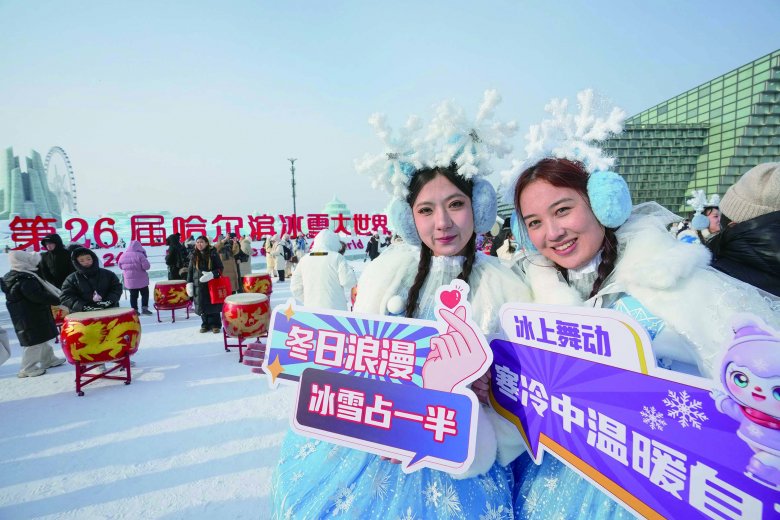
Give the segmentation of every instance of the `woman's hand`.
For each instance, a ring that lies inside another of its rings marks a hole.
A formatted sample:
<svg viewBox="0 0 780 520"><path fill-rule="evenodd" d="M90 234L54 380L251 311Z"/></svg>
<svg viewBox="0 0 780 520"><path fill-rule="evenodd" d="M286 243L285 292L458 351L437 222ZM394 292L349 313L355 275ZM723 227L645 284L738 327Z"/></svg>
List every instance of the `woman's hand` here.
<svg viewBox="0 0 780 520"><path fill-rule="evenodd" d="M439 311L441 316L449 325L448 332L438 337L430 339L431 350L422 369L424 388L450 392L458 384L481 369L487 358L477 335L466 321L466 308L462 306L456 309L454 313L444 308Z"/></svg>
<svg viewBox="0 0 780 520"><path fill-rule="evenodd" d="M479 401L485 404L489 404L489 393L491 374L490 370L489 370L478 379L472 383L471 389L476 395Z"/></svg>

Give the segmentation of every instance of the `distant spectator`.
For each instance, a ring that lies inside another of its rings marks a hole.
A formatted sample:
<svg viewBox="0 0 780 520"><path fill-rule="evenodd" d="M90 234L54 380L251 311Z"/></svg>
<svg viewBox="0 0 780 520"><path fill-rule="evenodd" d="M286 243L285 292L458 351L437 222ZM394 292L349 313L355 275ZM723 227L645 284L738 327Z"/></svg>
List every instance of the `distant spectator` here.
<svg viewBox="0 0 780 520"><path fill-rule="evenodd" d="M341 241L339 241L340 243L339 254L344 255L347 249L347 245L345 242Z"/></svg>
<svg viewBox="0 0 780 520"><path fill-rule="evenodd" d="M752 168L727 190L720 204L722 230L705 244L713 253L712 267L716 269L776 296L780 296L780 163L765 163Z"/></svg>
<svg viewBox="0 0 780 520"><path fill-rule="evenodd" d="M0 365L4 364L10 357L11 353L10 348L10 344L7 331L2 327L0 325Z"/></svg>
<svg viewBox="0 0 780 520"><path fill-rule="evenodd" d="M201 316L202 322L200 332L204 333L210 330L215 334L220 332L222 324L221 319L222 303L212 303L209 290L208 283L211 279L220 278L223 265L217 250L210 246L209 238L201 235L196 241L196 248L192 255L188 271L186 292L193 299L196 313Z"/></svg>
<svg viewBox="0 0 780 520"><path fill-rule="evenodd" d="M294 261L296 264L298 259L293 259L294 254L292 242L289 234L284 234L282 237L282 244L285 249L285 275L288 279L291 275Z"/></svg>
<svg viewBox="0 0 780 520"><path fill-rule="evenodd" d="M278 239L278 237L274 237L271 242L271 252L268 254L274 258L275 267L278 275L278 281L283 282L285 278L286 260L283 242Z"/></svg>
<svg viewBox="0 0 780 520"><path fill-rule="evenodd" d="M305 236L303 233L299 233L293 245L294 247L294 252L298 259L302 258L306 254L307 250L307 244Z"/></svg>
<svg viewBox="0 0 780 520"><path fill-rule="evenodd" d="M311 252L300 260L299 265L293 274L291 280L291 289L293 296L307 306L327 309L348 310L347 301L344 290L349 291L357 284L355 274L345 258L338 251L341 245L338 235L327 229L319 232L313 242Z"/></svg>
<svg viewBox="0 0 780 520"><path fill-rule="evenodd" d="M116 248L122 249L126 248L126 244L124 240L120 238L119 237L117 244L116 243Z"/></svg>
<svg viewBox="0 0 780 520"><path fill-rule="evenodd" d="M4 251L7 255L11 250L11 249L7 244L4 249Z"/></svg>
<svg viewBox="0 0 780 520"><path fill-rule="evenodd" d="M232 237L228 237L218 242L214 246L220 256L223 266L223 275L230 279L232 292L235 293L239 291L238 264L236 258L240 250L239 245Z"/></svg>
<svg viewBox="0 0 780 520"><path fill-rule="evenodd" d="M374 231L371 237L368 242L366 249L366 252L372 261L379 256L380 252L379 241L379 237L378 232Z"/></svg>
<svg viewBox="0 0 780 520"><path fill-rule="evenodd" d="M181 243L179 233L173 233L166 238L166 244L168 248L166 253L165 260L168 272L168 280L182 280L186 279L186 268L185 264L186 260L187 252L185 248Z"/></svg>
<svg viewBox="0 0 780 520"><path fill-rule="evenodd" d="M273 240L278 237L274 236L267 236L266 239L265 244L267 268L267 273L273 278L277 278L278 274L276 270L276 258L273 252L274 245Z"/></svg>
<svg viewBox="0 0 780 520"><path fill-rule="evenodd" d="M386 248L390 246L391 244L391 236L389 235L388 234L385 238L385 242L381 245Z"/></svg>
<svg viewBox="0 0 780 520"><path fill-rule="evenodd" d="M243 277L252 274L252 257L254 253L251 242L251 238L248 236L241 237L239 241L239 246L240 250L236 260L240 261L239 266L239 271L240 277L239 282L239 286L242 286Z"/></svg>
<svg viewBox="0 0 780 520"><path fill-rule="evenodd" d="M63 284L60 302L72 312L95 311L119 306L119 301L122 294L122 285L114 272L100 267L97 255L89 249L81 247L72 252L72 262L75 267L76 271L68 276Z"/></svg>
<svg viewBox="0 0 780 520"><path fill-rule="evenodd" d="M59 304L60 290L36 275L41 256L38 252L13 251L9 253L10 270L0 281L0 287L6 295L6 304L20 344L24 349L18 378L33 377L44 374L48 368L62 365L66 359L55 357L52 346L47 342L57 337L58 331L52 312L52 307Z"/></svg>
<svg viewBox="0 0 780 520"><path fill-rule="evenodd" d="M142 309L140 314L147 315L152 315L148 308L149 302L149 278L148 271L151 267L145 249L138 240L132 240L126 250L121 256L118 262L118 266L122 269L124 278L124 285L130 292L130 303L132 308L138 313L138 297L140 292L142 300Z"/></svg>
<svg viewBox="0 0 780 520"><path fill-rule="evenodd" d="M43 279L59 289L61 289L65 280L71 273L75 272L71 257L71 252L64 248L62 239L57 233L47 235L42 239L41 244L46 251L42 253L39 268L39 274Z"/></svg>

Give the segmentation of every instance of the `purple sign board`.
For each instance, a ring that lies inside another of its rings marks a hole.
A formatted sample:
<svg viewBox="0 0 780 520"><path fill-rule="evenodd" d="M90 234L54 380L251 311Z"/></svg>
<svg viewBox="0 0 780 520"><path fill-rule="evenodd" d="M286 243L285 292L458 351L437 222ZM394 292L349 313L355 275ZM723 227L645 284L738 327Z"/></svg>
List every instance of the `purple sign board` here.
<svg viewBox="0 0 780 520"><path fill-rule="evenodd" d="M291 429L302 435L364 451L401 460L407 473L426 467L457 474L467 471L473 460L476 447L478 400L468 385L486 372L493 359L485 337L472 318L467 283L454 279L451 284L438 289L435 311L438 320L432 321L306 308L291 301L274 309L263 367L273 389L280 383L298 385L297 403L291 418Z"/></svg>
<svg viewBox="0 0 780 520"><path fill-rule="evenodd" d="M684 375L656 367L652 360L652 345L640 326L629 317L611 311L511 303L500 310L505 334L513 340L492 340L493 353L491 405L519 429L535 462L540 464L544 452L553 455L642 518L671 518L762 519L777 518L780 513L780 493L771 476L771 450L765 451L768 465L757 471L753 461L762 448L760 438L775 425L764 413L758 421L744 420L746 432L755 432L751 443L750 434L737 433L741 412L727 414L729 394L722 393L720 381ZM549 324L563 321L581 330L600 331L609 341L611 352L607 358L596 349L573 348L558 341L545 345L534 344L534 339L520 338L517 322L539 323L542 318ZM775 345L780 351L780 334Z"/></svg>

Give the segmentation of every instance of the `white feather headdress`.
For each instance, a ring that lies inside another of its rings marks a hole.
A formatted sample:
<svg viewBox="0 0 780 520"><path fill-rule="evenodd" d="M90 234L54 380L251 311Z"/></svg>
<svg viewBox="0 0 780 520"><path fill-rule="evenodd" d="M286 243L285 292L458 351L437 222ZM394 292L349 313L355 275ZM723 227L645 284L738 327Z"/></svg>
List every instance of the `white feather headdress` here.
<svg viewBox="0 0 780 520"><path fill-rule="evenodd" d="M615 159L606 155L597 143L622 131L627 112L621 108L613 107L611 102L596 94L591 88L577 94L579 114L568 114L568 99L554 99L544 108L551 116L538 124L532 125L525 137L526 142L525 151L527 156L524 161L513 160L513 166L508 170L501 172L505 203L512 203L513 189L522 172L545 158L563 158L583 163L589 173L607 170L613 166Z"/></svg>
<svg viewBox="0 0 780 520"><path fill-rule="evenodd" d="M422 139L418 134L423 125L420 117L412 114L395 137L384 114L378 113L371 116L369 123L377 132L384 145L384 150L378 154L366 154L362 160L355 159L354 164L358 173L367 173L372 176L372 186L386 191L392 198L403 199L408 195L408 187L414 172L424 167L448 166L454 162L459 175L468 180L489 175L493 171L489 163L492 154L502 158L513 150L509 140L516 135L518 124L514 121L507 123L494 119L495 109L501 101L501 95L495 90L487 90L474 120L468 119L464 110L452 101L445 101L436 107L436 114L429 126L427 135Z"/></svg>
<svg viewBox="0 0 780 520"><path fill-rule="evenodd" d="M704 190L694 190L691 192L692 198L686 201L688 205L692 207L696 213L701 213L707 207L718 207L720 202L720 196L714 193L708 201Z"/></svg>

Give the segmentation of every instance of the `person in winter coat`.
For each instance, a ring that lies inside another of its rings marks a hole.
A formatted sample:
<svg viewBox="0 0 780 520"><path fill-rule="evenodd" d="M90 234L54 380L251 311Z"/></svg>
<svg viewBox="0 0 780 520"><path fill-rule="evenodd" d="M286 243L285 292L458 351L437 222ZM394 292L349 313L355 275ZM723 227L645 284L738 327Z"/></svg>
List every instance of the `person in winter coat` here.
<svg viewBox="0 0 780 520"><path fill-rule="evenodd" d="M57 233L47 235L42 239L41 244L46 251L41 256L41 261L39 265L39 276L59 289L60 289L68 276L75 271L71 258L71 252L65 249L62 239Z"/></svg>
<svg viewBox="0 0 780 520"><path fill-rule="evenodd" d="M297 263L297 259L293 260L292 256L294 256L293 249L293 245L289 234L284 234L282 238L282 244L289 252L290 259L285 258L286 262L285 267L285 276L289 279L291 276L294 263Z"/></svg>
<svg viewBox="0 0 780 520"><path fill-rule="evenodd" d="M366 252L372 261L378 257L380 253L380 249L379 236L377 232L374 232L369 240L366 248Z"/></svg>
<svg viewBox="0 0 780 520"><path fill-rule="evenodd" d="M119 306L119 301L121 297L123 288L116 274L109 270L100 267L98 259L95 253L89 249L81 247L75 250L72 255L72 262L76 269L64 282L60 298L60 302L72 312L84 312L100 310Z"/></svg>
<svg viewBox="0 0 780 520"><path fill-rule="evenodd" d="M37 252L13 251L8 254L11 270L0 281L0 287L6 295L6 304L20 344L24 349L18 378L32 377L44 374L48 368L62 365L66 359L56 357L48 341L57 337L58 329L55 323L51 307L59 304L59 290L36 274L41 257Z"/></svg>
<svg viewBox="0 0 780 520"><path fill-rule="evenodd" d="M273 241L276 237L267 236L264 247L266 251L267 273L273 278L277 278L278 274L276 270L276 258L273 254Z"/></svg>
<svg viewBox="0 0 780 520"><path fill-rule="evenodd" d="M166 244L168 248L165 258L168 271L168 280L184 280L186 276L186 270L185 262L187 253L185 247L181 244L179 232L169 235L166 239Z"/></svg>
<svg viewBox="0 0 780 520"><path fill-rule="evenodd" d="M239 244L240 251L237 256L237 261L239 261L239 286L242 286L243 277L252 274L252 256L254 252L251 244L251 240L249 236L240 237Z"/></svg>
<svg viewBox="0 0 780 520"><path fill-rule="evenodd" d="M287 264L284 254L284 247L282 242L275 236L271 242L271 252L267 254L274 259L275 266L278 276L278 281L283 282L285 278L285 272Z"/></svg>
<svg viewBox="0 0 780 520"><path fill-rule="evenodd" d="M780 296L780 163L764 163L746 172L739 181L728 189L720 204L722 230L705 244L713 253L712 267L722 272L774 295Z"/></svg>
<svg viewBox="0 0 780 520"><path fill-rule="evenodd" d="M319 232L316 237L312 246L312 251L301 259L291 278L291 289L293 296L306 306L327 309L348 310L345 290L350 291L357 283L355 274L345 258L338 252L341 245L338 235L327 229Z"/></svg>
<svg viewBox="0 0 780 520"><path fill-rule="evenodd" d="M151 267L145 250L139 241L132 240L124 253L118 261L118 265L123 272L124 280L124 286L130 290L130 300L131 306L138 314L138 297L140 292L142 300L142 309L141 314L148 315L152 315L148 308L149 300L149 278L148 271Z"/></svg>
<svg viewBox="0 0 780 520"><path fill-rule="evenodd" d="M221 314L223 303L211 303L208 285L209 280L221 277L224 267L220 256L215 248L210 246L208 237L200 236L196 241L196 248L191 257L187 275L187 294L194 300L195 312L202 318L201 334L211 330L215 334L221 331Z"/></svg>
<svg viewBox="0 0 780 520"><path fill-rule="evenodd" d="M215 243L215 249L219 252L223 266L223 275L230 279L232 292L234 293L238 292L240 286L238 274L238 269L237 256L240 251L239 244L230 237L228 237Z"/></svg>
<svg viewBox="0 0 780 520"><path fill-rule="evenodd" d="M299 233L293 243L294 248L293 249L294 253L298 258L299 260L306 254L307 250L307 245L305 236L303 233Z"/></svg>

